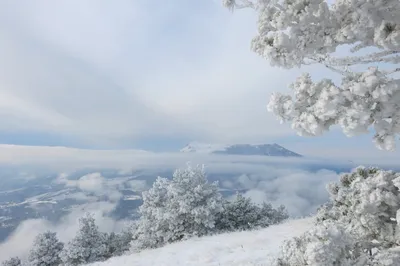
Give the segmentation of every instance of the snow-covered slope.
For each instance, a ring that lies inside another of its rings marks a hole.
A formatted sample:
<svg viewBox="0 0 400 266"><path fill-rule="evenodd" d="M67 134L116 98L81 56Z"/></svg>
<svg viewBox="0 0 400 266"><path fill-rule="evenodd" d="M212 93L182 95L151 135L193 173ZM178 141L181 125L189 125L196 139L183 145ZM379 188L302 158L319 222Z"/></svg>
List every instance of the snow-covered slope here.
<svg viewBox="0 0 400 266"><path fill-rule="evenodd" d="M209 153L220 154L243 155L257 155L272 156L295 157L299 157L302 156L285 148L277 144L261 144L259 145L243 144L226 145L222 144L208 144L197 142L192 142L187 145L179 151L184 152Z"/></svg>
<svg viewBox="0 0 400 266"><path fill-rule="evenodd" d="M312 227L312 218L293 220L279 225L275 225L262 230L247 232L240 232L193 239L173 244L157 249L144 251L139 253L113 258L107 261L91 264L101 266L143 266L147 265L168 266L193 265L204 266L208 265L213 266L263 265L268 266L279 251L279 247L284 240L298 236Z"/></svg>

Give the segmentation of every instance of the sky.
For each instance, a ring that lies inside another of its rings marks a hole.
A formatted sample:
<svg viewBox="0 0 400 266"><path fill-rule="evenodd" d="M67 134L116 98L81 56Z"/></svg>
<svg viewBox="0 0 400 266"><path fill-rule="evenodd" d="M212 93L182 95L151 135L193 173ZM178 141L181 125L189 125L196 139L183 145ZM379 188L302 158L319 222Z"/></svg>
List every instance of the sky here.
<svg viewBox="0 0 400 266"><path fill-rule="evenodd" d="M288 86L301 72L310 71L314 78L330 77L335 78L331 72L320 67L288 70L270 67L268 63L250 50L250 42L256 31L256 15L250 10L241 10L233 13L223 7L220 0L156 1L138 0L134 1L122 0L115 2L104 0L67 0L55 1L38 0L30 1L0 1L0 8L0 143L5 144L72 147L91 149L144 149L154 151L176 151L191 141L218 143L267 143L276 142L303 154L318 155L331 151L338 154L357 151L361 154L376 151L369 136L349 139L337 130L317 139L298 137L289 125L282 125L266 109L269 95L275 91L289 92Z"/></svg>

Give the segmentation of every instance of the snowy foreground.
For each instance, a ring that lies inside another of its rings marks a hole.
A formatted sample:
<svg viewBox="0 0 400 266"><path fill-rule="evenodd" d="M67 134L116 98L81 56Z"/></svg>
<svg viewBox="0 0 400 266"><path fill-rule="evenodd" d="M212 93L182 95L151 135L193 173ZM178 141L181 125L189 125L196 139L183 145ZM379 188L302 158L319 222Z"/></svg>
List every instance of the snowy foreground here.
<svg viewBox="0 0 400 266"><path fill-rule="evenodd" d="M106 266L108 265L112 266L155 265L159 266L166 265L216 265L220 266L251 265L268 266L274 257L279 251L279 247L283 241L292 237L300 235L312 226L312 219L308 218L289 221L283 224L271 226L265 229L256 231L231 233L194 239L168 245L159 249L147 250L140 253L113 258L107 261L95 263L90 265Z"/></svg>

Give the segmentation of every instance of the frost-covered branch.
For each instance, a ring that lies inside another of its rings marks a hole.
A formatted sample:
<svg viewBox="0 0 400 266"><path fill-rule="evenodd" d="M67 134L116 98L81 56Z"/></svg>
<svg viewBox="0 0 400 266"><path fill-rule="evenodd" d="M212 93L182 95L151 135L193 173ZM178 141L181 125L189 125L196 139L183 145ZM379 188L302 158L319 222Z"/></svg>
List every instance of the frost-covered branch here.
<svg viewBox="0 0 400 266"><path fill-rule="evenodd" d="M223 6L231 10L236 9L248 8L252 8L254 9L256 8L256 4L254 1L246 0L223 0Z"/></svg>
<svg viewBox="0 0 400 266"><path fill-rule="evenodd" d="M371 68L367 71L362 73L353 73L345 77L340 87L336 86L333 82L327 79L314 83L308 74L301 76L291 86L294 92L294 97L277 93L273 94L268 105L268 110L272 112L282 121L291 121L293 129L297 131L299 135L308 136L315 136L320 135L329 130L332 125L340 125L347 136L353 136L368 132L368 127L373 126L375 131L374 141L379 148L392 151L395 147L395 136L400 133L400 84L399 80L390 79L376 68Z"/></svg>
<svg viewBox="0 0 400 266"><path fill-rule="evenodd" d="M394 55L400 53L400 51L384 51L382 52L378 52L363 56L348 56L340 58L336 58L327 56L325 61L323 61L327 64L331 66L348 66L360 64L384 63L393 63L395 64L400 63L400 56L396 55Z"/></svg>
<svg viewBox="0 0 400 266"><path fill-rule="evenodd" d="M339 66L339 67L332 64L331 65L327 58L321 58L323 57L316 58L311 57L309 58L312 62L313 61L316 63L322 64L327 68L333 71L334 72L338 73L342 75L345 75L350 72L345 68L341 66Z"/></svg>
<svg viewBox="0 0 400 266"><path fill-rule="evenodd" d="M291 121L293 127L302 135L312 136L321 134L334 125L340 125L345 133L350 136L368 132L369 127L373 127L376 133L374 139L378 147L387 150L394 150L395 137L400 133L400 97L399 88L400 80L392 78L391 74L399 72L396 66L400 61L400 0L376 0L372 1L358 0L337 0L333 2L324 0L223 0L225 6L231 9L248 7L255 10L258 16L258 33L253 39L251 44L252 50L270 62L272 66L291 68L316 63L322 64L331 70L342 75L342 84L338 85L330 80L324 80L314 83L308 75L300 77L292 86L294 97L277 93L272 96L268 108L283 121ZM369 48L373 50L365 55L337 57L338 48L346 48L350 54ZM394 65L394 70L388 71L379 70L380 64ZM374 68L359 71L361 65ZM358 67L356 72L354 66Z"/></svg>
<svg viewBox="0 0 400 266"><path fill-rule="evenodd" d="M400 72L400 68L396 68L396 69L389 71L386 72L386 75L390 75L396 73L396 72Z"/></svg>

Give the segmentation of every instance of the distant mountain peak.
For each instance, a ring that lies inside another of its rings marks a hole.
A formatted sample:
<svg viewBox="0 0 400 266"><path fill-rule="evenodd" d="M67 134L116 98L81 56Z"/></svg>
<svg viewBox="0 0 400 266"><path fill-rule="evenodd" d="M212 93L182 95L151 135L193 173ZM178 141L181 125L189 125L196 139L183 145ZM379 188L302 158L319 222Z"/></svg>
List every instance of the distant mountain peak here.
<svg viewBox="0 0 400 266"><path fill-rule="evenodd" d="M189 143L183 148L179 151L184 152L190 152L207 153L211 153L217 150L222 150L229 146L229 145L220 144L216 144L204 143L195 141Z"/></svg>
<svg viewBox="0 0 400 266"><path fill-rule="evenodd" d="M251 155L270 156L293 157L302 157L302 155L298 154L283 147L275 143L271 144L256 144L258 145L250 144L212 144L197 142L192 142L188 144L183 148L179 151L184 152L218 154L241 155Z"/></svg>

